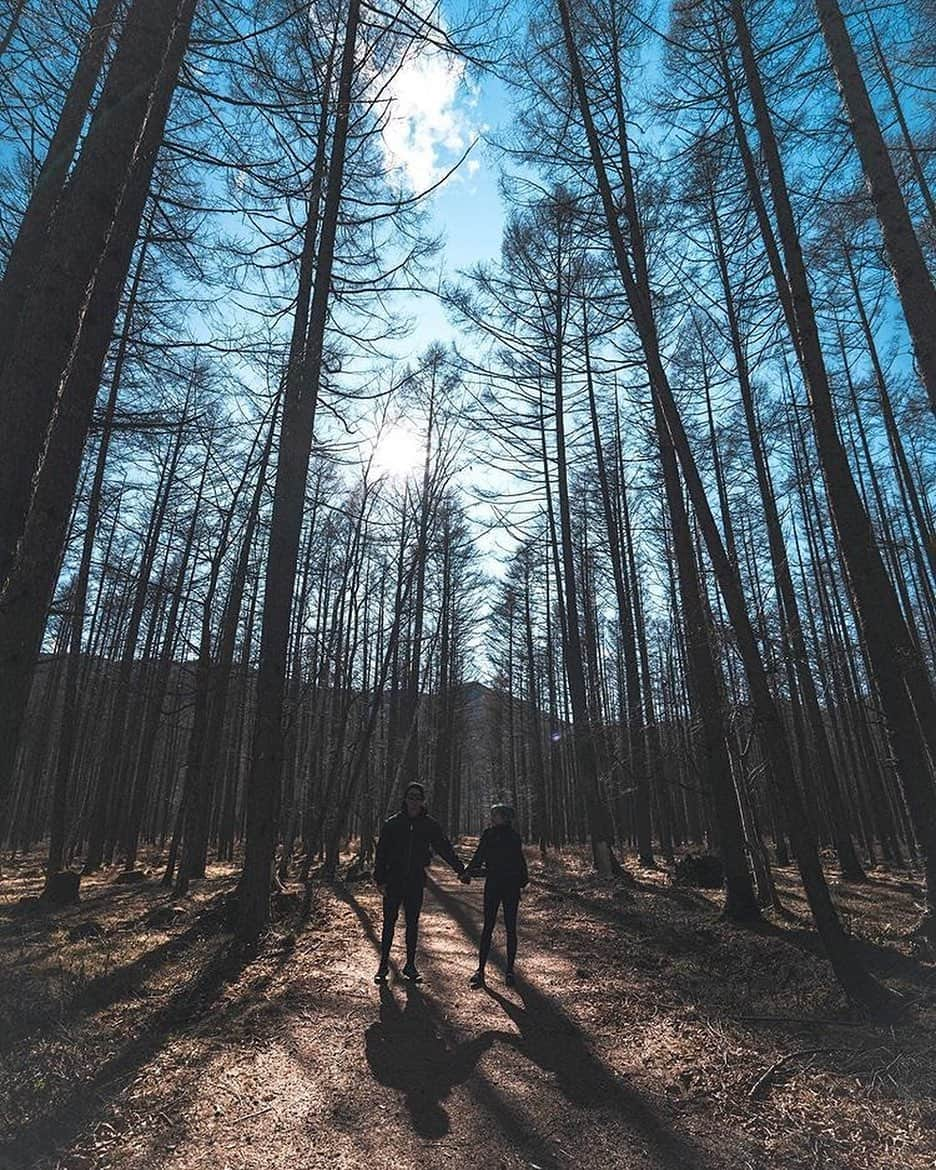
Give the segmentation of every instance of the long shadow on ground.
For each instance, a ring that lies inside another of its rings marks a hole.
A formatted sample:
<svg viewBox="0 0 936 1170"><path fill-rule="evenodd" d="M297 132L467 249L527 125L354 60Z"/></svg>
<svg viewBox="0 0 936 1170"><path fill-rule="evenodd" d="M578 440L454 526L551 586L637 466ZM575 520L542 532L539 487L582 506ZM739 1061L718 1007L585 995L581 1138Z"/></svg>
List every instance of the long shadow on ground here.
<svg viewBox="0 0 936 1170"><path fill-rule="evenodd" d="M921 990L933 988L936 984L936 966L905 954L894 946L851 935L851 945L855 956L863 961L875 975L881 978L896 978ZM813 929L795 926L781 927L768 921L748 927L752 933L768 938L775 938L821 960L827 960L825 949L817 932Z"/></svg>
<svg viewBox="0 0 936 1170"><path fill-rule="evenodd" d="M131 961L91 978L69 1006L68 1015L69 1024L73 1026L84 1016L131 997L148 977L184 957L199 939L217 932L222 925L226 892L222 891L203 907L185 929L173 934L163 942L143 952ZM4 1043L11 1044L32 1034L38 1039L43 1026L48 1024L48 1008L38 1007L33 1011L20 1012L16 1018L5 1022Z"/></svg>
<svg viewBox="0 0 936 1170"><path fill-rule="evenodd" d="M555 883L538 879L537 884L559 902L566 901L585 910L599 919L649 942L663 954L683 960L698 953L700 938L712 929L728 928L756 937L773 939L823 963L828 962L822 942L815 929L800 924L801 920L792 917L788 925L780 925L767 919L757 923L732 924L716 919L711 903L701 895L672 888L638 883L634 888L646 894L672 902L688 911L696 910L712 919L706 926L688 918L680 923L653 917L652 940L648 928L648 919L629 898L627 888L623 902L612 903ZM936 966L901 952L897 947L852 935L853 952L880 978L896 978L919 989L931 988L936 982ZM790 892L784 889L783 896L788 897Z"/></svg>
<svg viewBox="0 0 936 1170"><path fill-rule="evenodd" d="M480 1108L501 1131L512 1149L525 1151L533 1163L545 1170L556 1170L558 1163L547 1139L539 1132L533 1119L515 1106L477 1064L481 1055L497 1041L515 1044L517 1036L507 1031L487 1030L471 1040L460 1041L455 1038L441 1008L429 995L407 984L407 1009L386 1010L391 1027L403 1017L411 1036L433 1032L440 1039L429 1041L430 1068L437 1079L429 1086L425 1077L400 1068L400 1058L390 1046L378 1056L373 1047L373 1029L384 1025L386 996L391 995L389 988L381 988L381 1025L372 1025L364 1034L368 1062L378 1081L402 1090L417 1133L425 1138L438 1139L448 1132L451 1123L441 1103L455 1085L464 1082ZM337 897L353 910L375 951L379 953L379 938L369 913L346 887L336 883L332 888Z"/></svg>
<svg viewBox="0 0 936 1170"><path fill-rule="evenodd" d="M5 1170L29 1167L66 1146L98 1117L106 1114L107 1104L117 1096L131 1077L157 1054L173 1033L197 1013L207 1010L216 1000L224 985L239 973L242 965L232 960L226 947L212 956L200 973L148 1018L146 1028L132 1037L109 1059L103 1063L89 1082L75 1084L64 1095L41 1111L20 1129L13 1138L0 1144L0 1166Z"/></svg>
<svg viewBox="0 0 936 1170"><path fill-rule="evenodd" d="M441 1035L425 997L415 985L405 984L405 1003L401 1009L391 989L385 983L380 985L380 1019L365 1031L365 1050L367 1062L378 1082L401 1092L417 1133L428 1139L439 1139L450 1131L450 1119L442 1104L454 1087L466 1081L473 1072L481 1056L498 1039L508 1039L508 1033L487 1030L470 1039L451 1045Z"/></svg>
<svg viewBox="0 0 936 1170"><path fill-rule="evenodd" d="M198 968L155 1010L133 1013L131 1030L113 1053L97 1067L92 1078L72 1081L64 1092L37 1109L6 1140L0 1141L0 1170L30 1170L45 1159L53 1158L95 1128L96 1121L107 1117L110 1106L120 1097L129 1082L182 1032L210 1022L210 1035L205 1035L199 1063L207 1062L217 1047L228 1040L232 1031L249 1020L256 1029L284 1010L289 997L288 984L274 996L269 993L276 977L292 953L278 954L260 977L230 996L226 991L252 963L255 956L231 944L229 936L220 935ZM212 921L193 924L192 931L212 929Z"/></svg>
<svg viewBox="0 0 936 1170"><path fill-rule="evenodd" d="M522 980L517 987L523 1007L493 990L487 991L517 1026L521 1037L513 1041L525 1056L553 1076L564 1097L578 1108L593 1109L608 1108L639 1135L662 1170L714 1170L716 1165L705 1151L689 1139L674 1132L641 1092L623 1083L590 1048L587 1037L556 1000ZM429 884L438 900L468 936L477 942L481 932L460 901L449 894L430 878Z"/></svg>

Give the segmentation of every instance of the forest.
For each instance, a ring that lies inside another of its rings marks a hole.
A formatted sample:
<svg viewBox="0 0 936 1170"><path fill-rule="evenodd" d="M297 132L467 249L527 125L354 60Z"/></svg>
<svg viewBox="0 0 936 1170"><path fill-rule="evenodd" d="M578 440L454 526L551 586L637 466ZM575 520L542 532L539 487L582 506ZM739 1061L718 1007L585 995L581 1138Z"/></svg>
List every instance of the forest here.
<svg viewBox="0 0 936 1170"><path fill-rule="evenodd" d="M1 0L0 42L0 1170L473 1166L647 1170L922 1170L936 1159L936 3L928 0L151 0ZM519 934L484 972L500 881L490 841L517 841ZM392 840L397 812L410 844L397 879ZM407 967L386 939L403 905ZM427 814L426 864L413 862L413 834Z"/></svg>

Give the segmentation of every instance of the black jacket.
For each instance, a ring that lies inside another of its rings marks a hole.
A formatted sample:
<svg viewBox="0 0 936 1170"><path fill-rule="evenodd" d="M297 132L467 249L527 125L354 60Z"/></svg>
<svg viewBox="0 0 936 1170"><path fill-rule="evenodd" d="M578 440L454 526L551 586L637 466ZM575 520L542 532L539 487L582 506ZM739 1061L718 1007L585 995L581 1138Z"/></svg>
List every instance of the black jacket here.
<svg viewBox="0 0 936 1170"><path fill-rule="evenodd" d="M490 879L500 884L526 886L529 880L527 866L522 847L522 838L511 825L495 825L484 830L475 853L466 871L472 876L480 876L482 872Z"/></svg>
<svg viewBox="0 0 936 1170"><path fill-rule="evenodd" d="M433 852L437 853L460 875L465 868L438 822L428 815L424 809L412 819L402 810L384 822L378 841L373 875L376 883L400 886L415 880L421 882L425 880L425 867L429 865Z"/></svg>

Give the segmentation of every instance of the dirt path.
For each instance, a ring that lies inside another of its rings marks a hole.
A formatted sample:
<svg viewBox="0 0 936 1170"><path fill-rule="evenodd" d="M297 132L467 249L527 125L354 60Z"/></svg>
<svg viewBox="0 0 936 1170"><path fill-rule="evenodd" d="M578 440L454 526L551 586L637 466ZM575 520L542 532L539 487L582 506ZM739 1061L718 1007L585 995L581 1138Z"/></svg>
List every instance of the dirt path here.
<svg viewBox="0 0 936 1170"><path fill-rule="evenodd" d="M344 1005L337 1019L322 1020L310 995L308 1019L300 1008L290 1032L263 1056L270 1110L241 1124L236 1142L225 1146L224 1163L234 1169L268 1165L273 1147L280 1165L324 1166L415 1167L618 1167L622 1170L703 1170L711 1165L739 1167L744 1163L712 1158L660 1111L663 1106L633 1088L592 1050L578 1023L561 1002L576 984L576 964L560 948L544 951L528 944L517 966L523 975L514 989L503 986L502 969L492 964L488 990L474 991L466 982L474 968L481 911L481 884L465 889L447 872L430 881L421 922L420 963L425 982L415 986L396 977L379 989L370 982L377 961L379 901L369 890L348 891L331 905L330 914L340 942L336 953L326 957L329 994ZM231 1082L254 1076L252 1059L235 1072L228 1064L225 1074ZM189 1152L165 1167L196 1166ZM526 918L528 937L539 923L535 908ZM402 920L395 953L402 951Z"/></svg>
<svg viewBox="0 0 936 1170"><path fill-rule="evenodd" d="M466 890L448 873L429 882L420 948L425 983L415 986L396 980L379 991L379 1018L364 1031L364 1056L373 1079L359 1082L353 1098L366 1129L390 1138L393 1150L389 1157L376 1150L376 1166L616 1166L624 1170L700 1170L716 1164L684 1133L679 1133L661 1113L661 1106L634 1089L594 1051L574 1016L564 1008L562 991L576 987L576 963L560 949L541 950L530 937L541 923L535 907L524 918L528 943L518 959L519 982L513 989L503 985L502 951L497 950L486 990L471 990L466 981L474 969L481 916L481 882ZM350 952L347 973L352 982L372 973L377 948L376 905L350 896L347 902L361 926L361 943Z"/></svg>
<svg viewBox="0 0 936 1170"><path fill-rule="evenodd" d="M330 923L330 942L317 944L305 963L301 942L292 961L291 1011L283 1013L285 1027L267 1040L256 1028L221 1049L199 1076L199 1090L184 1111L184 1131L163 1144L160 1170L214 1166L234 1170L272 1167L368 1167L379 1170L407 1167L617 1167L621 1170L702 1170L745 1163L712 1159L661 1115L660 1106L632 1088L593 1052L575 1019L563 1009L561 990L576 986L575 963L560 949L543 951L528 945L517 966L524 974L514 989L503 986L502 969L492 963L488 990L473 991L466 982L476 963L477 931L481 916L481 883L466 891L449 872L430 882L421 921L420 962L425 982L414 986L396 975L380 989L371 982L377 959L380 901L369 889L351 888L322 898ZM126 1166L153 1167L158 1148L127 1155ZM402 960L402 917L394 954ZM325 978L309 969L324 963Z"/></svg>
<svg viewBox="0 0 936 1170"><path fill-rule="evenodd" d="M522 906L517 987L503 986L499 930L486 991L469 989L481 919L481 884L466 888L436 866L427 891L419 947L424 983L414 987L395 975L383 988L374 987L380 900L370 883L317 888L306 924L276 937L250 963L231 963L228 940L208 913L231 878L219 872L194 903L179 907L153 887L119 893L106 882L90 888L83 906L56 920L19 927L18 952L7 947L0 979L43 968L52 982L95 955L110 955L109 965L77 988L57 1021L33 1026L29 995L0 1022L0 1073L10 1091L5 1115L0 1083L0 1169L10 1170L274 1170L451 1168L669 1170L875 1170L930 1166L936 1153L936 1072L932 1065L933 1010L897 1032L848 1019L809 937L793 931L736 932L714 921L712 900L648 878L632 890L538 863ZM932 970L889 949L880 951L916 997L932 996ZM904 893L883 884L875 894L889 918L907 902ZM100 924L98 938L69 943L89 917ZM402 920L394 956L402 958Z"/></svg>

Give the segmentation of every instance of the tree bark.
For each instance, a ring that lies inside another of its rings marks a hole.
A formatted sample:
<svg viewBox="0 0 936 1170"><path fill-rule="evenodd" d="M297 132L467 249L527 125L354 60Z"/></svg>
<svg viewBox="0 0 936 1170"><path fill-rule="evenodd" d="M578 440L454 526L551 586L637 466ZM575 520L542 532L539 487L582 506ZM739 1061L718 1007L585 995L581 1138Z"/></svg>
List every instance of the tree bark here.
<svg viewBox="0 0 936 1170"><path fill-rule="evenodd" d="M766 523L771 562L782 604L786 633L792 653L796 676L809 724L812 742L818 758L819 777L827 791L831 806L831 818L840 870L845 880L864 881L866 875L856 852L848 826L849 821L830 749L808 657L778 510L755 411L753 392L729 275L715 197L712 189L709 206L718 267L745 421L754 462L755 474Z"/></svg>
<svg viewBox="0 0 936 1170"><path fill-rule="evenodd" d="M181 61L186 47L196 0L135 0L68 191L54 218L43 264L32 285L22 311L18 340L0 375L0 545L0 657L4 686L27 689L42 633L42 626L54 582L102 367L131 258ZM0 703L0 822L2 826L23 711L18 701Z"/></svg>
<svg viewBox="0 0 936 1170"><path fill-rule="evenodd" d="M835 412L796 224L770 114L741 0L731 0L731 10L762 149L783 253L795 327L794 339L809 393L813 427L837 537L887 723L901 781L925 859L927 882L927 915L921 927L936 936L936 790L925 744L932 753L936 744L936 697L881 557L870 520L858 494L836 424Z"/></svg>
<svg viewBox="0 0 936 1170"><path fill-rule="evenodd" d="M92 556L100 513L105 473L130 329L147 249L145 238L137 260L106 403L91 489L89 494L81 556L72 602L73 614L64 686L61 725L54 783L47 880L62 867L66 834L69 787L74 760L78 715L78 696L83 634Z"/></svg>
<svg viewBox="0 0 936 1170"><path fill-rule="evenodd" d="M113 704L108 718L102 757L99 763L96 787L91 804L89 839L84 872L93 872L102 865L107 834L113 822L113 808L118 777L128 754L124 741L134 664L148 596L148 590L160 537L177 471L187 419L187 410L179 422L170 457L160 480L140 558L140 565L133 592L133 599L120 660L117 666Z"/></svg>
<svg viewBox="0 0 936 1170"><path fill-rule="evenodd" d="M554 292L556 300L554 308L557 318L553 340L554 415L556 431L557 488L559 510L559 528L566 621L564 655L571 707L578 780L582 787L595 866L600 874L609 875L620 868L611 849L609 828L610 820L599 790L597 757L587 698L579 615L566 452L563 361L563 296L558 280Z"/></svg>
<svg viewBox="0 0 936 1170"><path fill-rule="evenodd" d="M63 388L89 323L95 335L106 332L106 348L140 222L197 0L134 0L72 178L53 219L42 261L23 304L15 343L0 374L0 496L6 503L0 514L0 586L6 581L30 506L33 476L43 461L50 421L64 408L75 413L72 442L82 445L88 428L79 424L86 414Z"/></svg>

